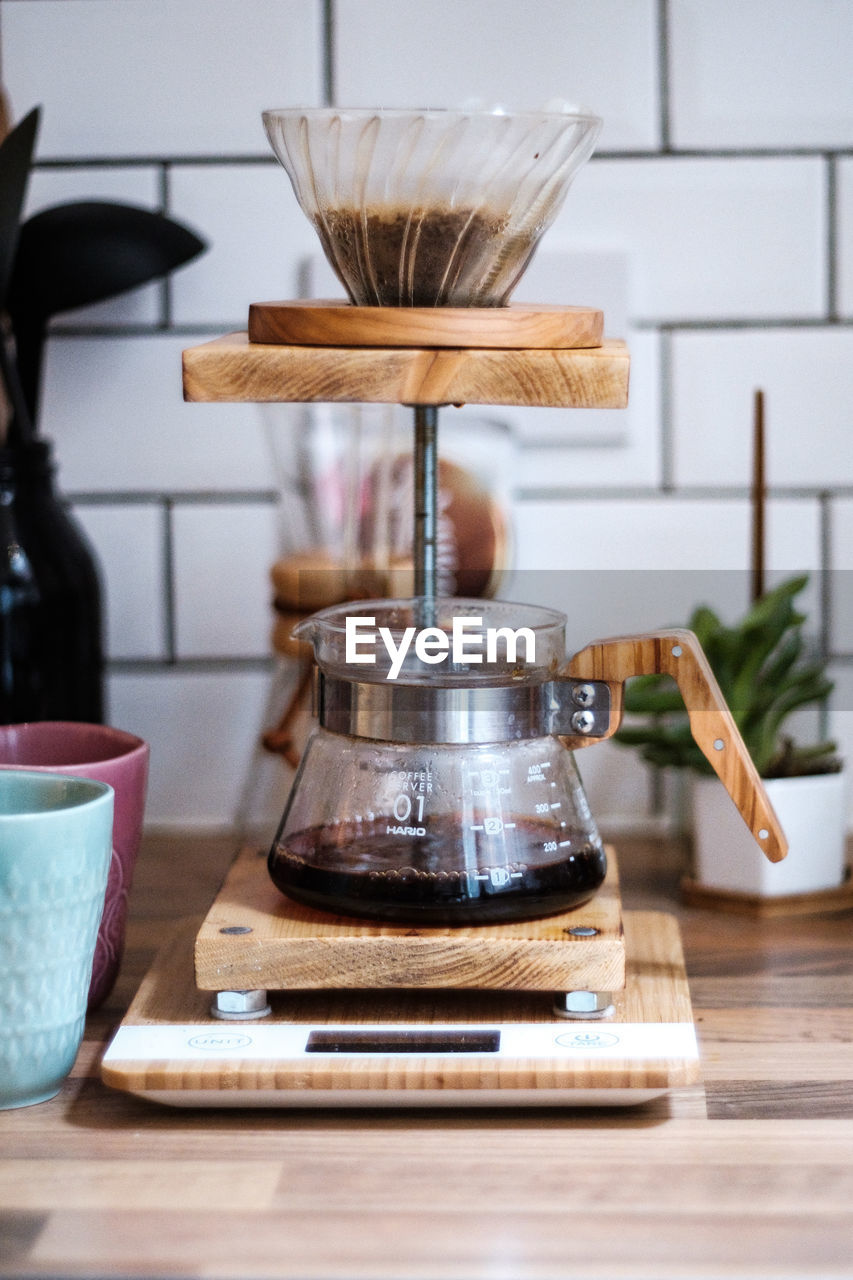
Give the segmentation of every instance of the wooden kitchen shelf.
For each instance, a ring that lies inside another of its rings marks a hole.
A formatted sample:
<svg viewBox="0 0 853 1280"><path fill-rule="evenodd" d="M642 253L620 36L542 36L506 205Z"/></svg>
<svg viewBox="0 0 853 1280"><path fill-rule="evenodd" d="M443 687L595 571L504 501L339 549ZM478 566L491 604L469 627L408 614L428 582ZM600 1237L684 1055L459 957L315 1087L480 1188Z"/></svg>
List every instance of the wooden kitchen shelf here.
<svg viewBox="0 0 853 1280"><path fill-rule="evenodd" d="M581 349L547 348L512 350L483 348L304 346L250 342L247 332L229 334L183 351L184 399L194 402L319 402L396 403L412 405L470 404L586 408L623 408L627 407L630 358L625 342L606 339L601 346Z"/></svg>

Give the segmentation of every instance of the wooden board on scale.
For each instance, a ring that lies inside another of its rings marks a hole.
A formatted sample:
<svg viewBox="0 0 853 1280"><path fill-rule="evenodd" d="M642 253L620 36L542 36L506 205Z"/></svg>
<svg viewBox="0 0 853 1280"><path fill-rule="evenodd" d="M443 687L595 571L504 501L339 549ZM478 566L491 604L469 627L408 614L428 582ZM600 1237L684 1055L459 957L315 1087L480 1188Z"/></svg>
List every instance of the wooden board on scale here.
<svg viewBox="0 0 853 1280"><path fill-rule="evenodd" d="M206 1107L501 1106L619 1106L640 1104L674 1091L684 1094L694 1114L701 1094L698 1054L677 921L658 912L625 912L624 919L627 959L624 987L613 994L613 1014L602 1019L564 1020L555 1015L550 991L437 987L342 990L339 986L270 992L271 1014L265 1018L229 1023L212 1017L210 993L199 989L193 979L193 951L199 923L187 922L164 948L143 982L102 1063L102 1076L109 1086L167 1105ZM246 853L237 860L243 871L250 865ZM477 931L485 941L493 926ZM256 874L264 864L254 857Z"/></svg>
<svg viewBox="0 0 853 1280"><path fill-rule="evenodd" d="M610 852L606 881L590 901L573 911L534 920L472 927L422 928L373 922L320 912L292 901L280 893L267 874L265 855L246 848L235 861L197 937L195 948L195 979L200 990L347 988L379 989L411 987L521 989L553 992L579 989L609 992L623 987L625 979L625 951L616 859Z"/></svg>

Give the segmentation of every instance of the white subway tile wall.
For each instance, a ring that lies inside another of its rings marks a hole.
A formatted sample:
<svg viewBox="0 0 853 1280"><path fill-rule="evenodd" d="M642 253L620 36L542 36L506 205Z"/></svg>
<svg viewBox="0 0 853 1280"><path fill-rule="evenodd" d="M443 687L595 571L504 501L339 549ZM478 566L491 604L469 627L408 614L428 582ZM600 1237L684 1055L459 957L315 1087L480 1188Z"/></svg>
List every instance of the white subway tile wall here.
<svg viewBox="0 0 853 1280"><path fill-rule="evenodd" d="M185 404L182 397L181 354L184 347L210 339L204 332L190 331L182 335L154 331L145 335L61 334L49 343L44 373L42 427L57 443L62 483L66 490L108 492L270 489L272 470L260 406L249 404Z"/></svg>
<svg viewBox="0 0 853 1280"><path fill-rule="evenodd" d="M696 576L700 585L706 573L728 574L746 586L751 512L747 497L680 495L590 498L579 494L572 500L557 505L544 498L528 500L519 505L516 521L520 573L543 571L570 576L581 572L593 585L597 574L640 574L659 579L664 587L671 575ZM767 505L768 570L774 573L816 571L821 567L820 507L816 498L772 498ZM619 603L607 599L606 589L591 613L599 617ZM679 615L671 612L662 622L673 624ZM655 625L653 620L645 618L642 626ZM580 645L583 635L571 638Z"/></svg>
<svg viewBox="0 0 853 1280"><path fill-rule="evenodd" d="M853 35L853 6L837 0L810 0L805 5L787 2L768 4L763 0L678 0L670 9L672 140L680 148L849 148L853 124L853 80L850 75L849 53Z"/></svg>
<svg viewBox="0 0 853 1280"><path fill-rule="evenodd" d="M164 587L164 530L165 512L159 501L132 501L79 505L74 513L93 547L97 549L105 605L107 651L112 659L165 661L169 652L169 622Z"/></svg>
<svg viewBox="0 0 853 1280"><path fill-rule="evenodd" d="M175 275L172 287L172 320L177 324L217 326L224 332L231 328L244 328L250 302L290 298L297 294L299 262L317 247L317 236L295 201L286 173L279 165L259 164L173 166L169 174L170 211L175 218L200 230L210 249ZM266 145L262 135L256 146Z"/></svg>
<svg viewBox="0 0 853 1280"><path fill-rule="evenodd" d="M314 0L124 0L29 0L3 4L4 84L17 108L41 103L44 109L40 153L45 159L232 156L259 152L259 111L267 106L319 103L322 83L321 6Z"/></svg>
<svg viewBox="0 0 853 1280"><path fill-rule="evenodd" d="M271 505L248 502L233 504L212 501L174 504L173 512L175 621L175 646L177 658L264 657L269 653L270 607L269 568L277 555L277 513Z"/></svg>
<svg viewBox="0 0 853 1280"><path fill-rule="evenodd" d="M772 487L821 490L853 485L853 328L838 325L832 326L706 330L675 333L672 338L672 382L671 386L673 477L677 486L734 486L749 476L751 451L750 413L755 388L764 387L767 424L767 481Z"/></svg>
<svg viewBox="0 0 853 1280"><path fill-rule="evenodd" d="M256 754L258 725L263 721L270 678L266 671L215 667L209 671L179 665L166 669L114 671L109 681L108 696L113 722L130 728L151 743L149 798L146 815L149 825L233 828L247 786L247 771Z"/></svg>
<svg viewBox="0 0 853 1280"><path fill-rule="evenodd" d="M660 141L659 70L655 0L540 0L521 5L515 0L419 0L418 5L397 3L393 0L334 0L336 101L341 104L369 106L452 106L472 100L488 106L538 107L554 99L592 108L605 120L601 145L609 149L653 150Z"/></svg>
<svg viewBox="0 0 853 1280"><path fill-rule="evenodd" d="M769 580L808 570L810 628L831 659L836 685L829 726L853 755L853 383L853 6L826 0L596 0L419 0L60 0L0 0L3 83L15 117L41 103L43 118L27 212L74 198L119 200L161 210L197 230L208 251L167 280L54 321L44 373L41 427L56 445L61 485L99 553L106 590L110 718L152 742L149 825L229 827L238 822L259 766L258 735L274 711L269 568L289 524L266 412L259 406L184 404L180 376L180 350L245 324L250 301L303 295L317 243L264 139L259 112L272 105L454 105L470 100L526 107L557 98L590 105L606 119L597 153L577 178L528 283L570 302L602 305L633 349L631 407L622 414L506 413L516 432L514 573L503 591L566 609L570 648L609 633L683 623L694 604L707 599L732 616L746 606L749 567L751 435L754 390L764 389L768 435L767 563ZM604 830L666 824L675 816L677 788L651 776L635 755L609 743L578 756L594 809ZM275 415L276 440L301 431L302 411ZM274 829L279 797L251 819Z"/></svg>
<svg viewBox="0 0 853 1280"><path fill-rule="evenodd" d="M826 303L826 161L813 157L698 157L675 154L600 160L580 172L550 237L551 248L561 244L627 250L632 264L632 314L635 322L671 324L731 320L817 319L823 316Z"/></svg>

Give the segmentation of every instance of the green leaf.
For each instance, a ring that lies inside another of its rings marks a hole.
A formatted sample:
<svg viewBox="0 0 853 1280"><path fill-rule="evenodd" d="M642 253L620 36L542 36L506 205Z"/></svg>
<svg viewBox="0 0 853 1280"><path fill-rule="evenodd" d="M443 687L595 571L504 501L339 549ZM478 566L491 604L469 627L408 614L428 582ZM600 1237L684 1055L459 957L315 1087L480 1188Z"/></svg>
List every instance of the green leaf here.
<svg viewBox="0 0 853 1280"><path fill-rule="evenodd" d="M700 644L707 653L707 647L714 636L718 635L723 629L721 621L714 611L707 606L701 604L693 613L688 621L687 626L696 636Z"/></svg>
<svg viewBox="0 0 853 1280"><path fill-rule="evenodd" d="M630 682L626 689L624 703L625 710L628 714L647 715L658 715L670 713L684 713L685 709L682 696L673 682L668 680L646 685L642 688L633 687L635 682Z"/></svg>
<svg viewBox="0 0 853 1280"><path fill-rule="evenodd" d="M800 615L795 615L792 604L793 598L805 588L808 582L808 575L802 575L786 580L754 602L740 624L739 629L743 631L762 630L778 610L799 622L806 620Z"/></svg>

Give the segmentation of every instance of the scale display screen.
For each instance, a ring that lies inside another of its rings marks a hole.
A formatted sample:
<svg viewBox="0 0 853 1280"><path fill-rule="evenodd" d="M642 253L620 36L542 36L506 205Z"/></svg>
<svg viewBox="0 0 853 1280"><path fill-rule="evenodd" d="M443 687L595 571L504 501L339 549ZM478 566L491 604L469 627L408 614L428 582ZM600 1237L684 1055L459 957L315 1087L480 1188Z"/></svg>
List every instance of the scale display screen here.
<svg viewBox="0 0 853 1280"><path fill-rule="evenodd" d="M500 1049L500 1030L489 1030L399 1029L337 1029L311 1030L305 1045L305 1053L363 1053L368 1054L391 1053L498 1053Z"/></svg>

